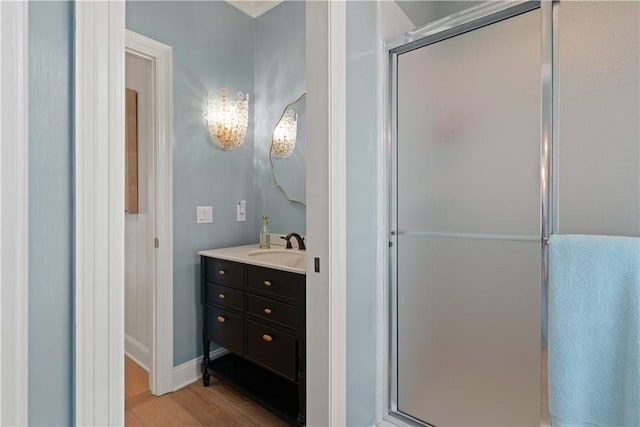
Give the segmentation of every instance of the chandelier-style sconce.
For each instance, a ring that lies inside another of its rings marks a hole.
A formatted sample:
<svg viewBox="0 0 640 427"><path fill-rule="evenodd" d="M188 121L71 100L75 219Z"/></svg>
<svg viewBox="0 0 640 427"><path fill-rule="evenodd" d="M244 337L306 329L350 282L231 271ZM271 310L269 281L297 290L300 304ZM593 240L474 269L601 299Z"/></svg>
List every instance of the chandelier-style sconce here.
<svg viewBox="0 0 640 427"><path fill-rule="evenodd" d="M249 95L238 92L234 101L227 98L228 93L227 89L222 88L219 93L219 97L216 97L213 91L209 91L206 98L204 115L209 132L214 143L222 149L226 151L234 150L243 144L245 138L248 125Z"/></svg>
<svg viewBox="0 0 640 427"><path fill-rule="evenodd" d="M275 128L273 133L272 148L271 148L273 156L279 159L288 158L293 152L295 148L297 133L297 120L298 116L292 110L288 110L283 116Z"/></svg>

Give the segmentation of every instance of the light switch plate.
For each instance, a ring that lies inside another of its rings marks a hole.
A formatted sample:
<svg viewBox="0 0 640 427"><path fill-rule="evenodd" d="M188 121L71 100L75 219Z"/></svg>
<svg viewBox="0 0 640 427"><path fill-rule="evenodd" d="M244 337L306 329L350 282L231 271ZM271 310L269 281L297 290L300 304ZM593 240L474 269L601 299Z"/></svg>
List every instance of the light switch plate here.
<svg viewBox="0 0 640 427"><path fill-rule="evenodd" d="M246 221L246 200L242 200L236 205L237 209L237 221L242 222Z"/></svg>
<svg viewBox="0 0 640 427"><path fill-rule="evenodd" d="M212 223L213 221L213 210L212 206L197 206L197 223Z"/></svg>

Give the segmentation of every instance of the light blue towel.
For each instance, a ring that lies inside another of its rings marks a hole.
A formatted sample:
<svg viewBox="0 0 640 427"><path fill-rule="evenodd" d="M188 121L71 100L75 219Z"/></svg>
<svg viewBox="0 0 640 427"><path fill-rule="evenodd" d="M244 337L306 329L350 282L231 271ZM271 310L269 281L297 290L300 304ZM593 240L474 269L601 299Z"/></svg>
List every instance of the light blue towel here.
<svg viewBox="0 0 640 427"><path fill-rule="evenodd" d="M548 346L549 390L549 405L553 425L580 426L590 425L605 426L640 426L640 239L628 237L573 235L553 235L550 240L549 279L549 342Z"/></svg>

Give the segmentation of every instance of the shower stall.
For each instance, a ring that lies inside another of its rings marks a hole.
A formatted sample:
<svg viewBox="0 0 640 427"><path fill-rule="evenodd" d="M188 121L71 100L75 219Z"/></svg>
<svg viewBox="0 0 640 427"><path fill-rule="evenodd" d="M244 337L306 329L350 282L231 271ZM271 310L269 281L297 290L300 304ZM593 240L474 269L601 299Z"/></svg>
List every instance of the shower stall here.
<svg viewBox="0 0 640 427"><path fill-rule="evenodd" d="M547 395L545 374L547 258L548 238L554 232L640 236L640 107L639 6L637 2L542 2L485 2L387 42L389 85L388 89L390 261L389 274L389 414L410 424L442 426L478 425L539 425L546 422Z"/></svg>

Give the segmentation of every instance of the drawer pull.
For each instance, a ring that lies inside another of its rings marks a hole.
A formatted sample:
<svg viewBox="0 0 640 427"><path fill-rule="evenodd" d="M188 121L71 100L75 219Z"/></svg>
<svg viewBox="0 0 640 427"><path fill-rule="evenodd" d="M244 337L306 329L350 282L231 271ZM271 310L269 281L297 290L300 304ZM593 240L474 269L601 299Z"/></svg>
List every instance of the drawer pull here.
<svg viewBox="0 0 640 427"><path fill-rule="evenodd" d="M265 308L264 311L265 314L270 314L272 313L271 309L267 308Z"/></svg>
<svg viewBox="0 0 640 427"><path fill-rule="evenodd" d="M218 295L218 298L221 299L225 299L225 295L226 294L222 293Z"/></svg>
<svg viewBox="0 0 640 427"><path fill-rule="evenodd" d="M224 323L226 321L226 317L222 316L218 316L217 319L219 323Z"/></svg>
<svg viewBox="0 0 640 427"><path fill-rule="evenodd" d="M226 271L224 270L220 270L219 269L218 274L222 276L223 275L225 275Z"/></svg>
<svg viewBox="0 0 640 427"><path fill-rule="evenodd" d="M262 337L264 341L269 342L270 342L274 339L273 338L272 336L268 334L264 334Z"/></svg>
<svg viewBox="0 0 640 427"><path fill-rule="evenodd" d="M269 287L273 284L269 281L264 281L264 285L267 287Z"/></svg>

